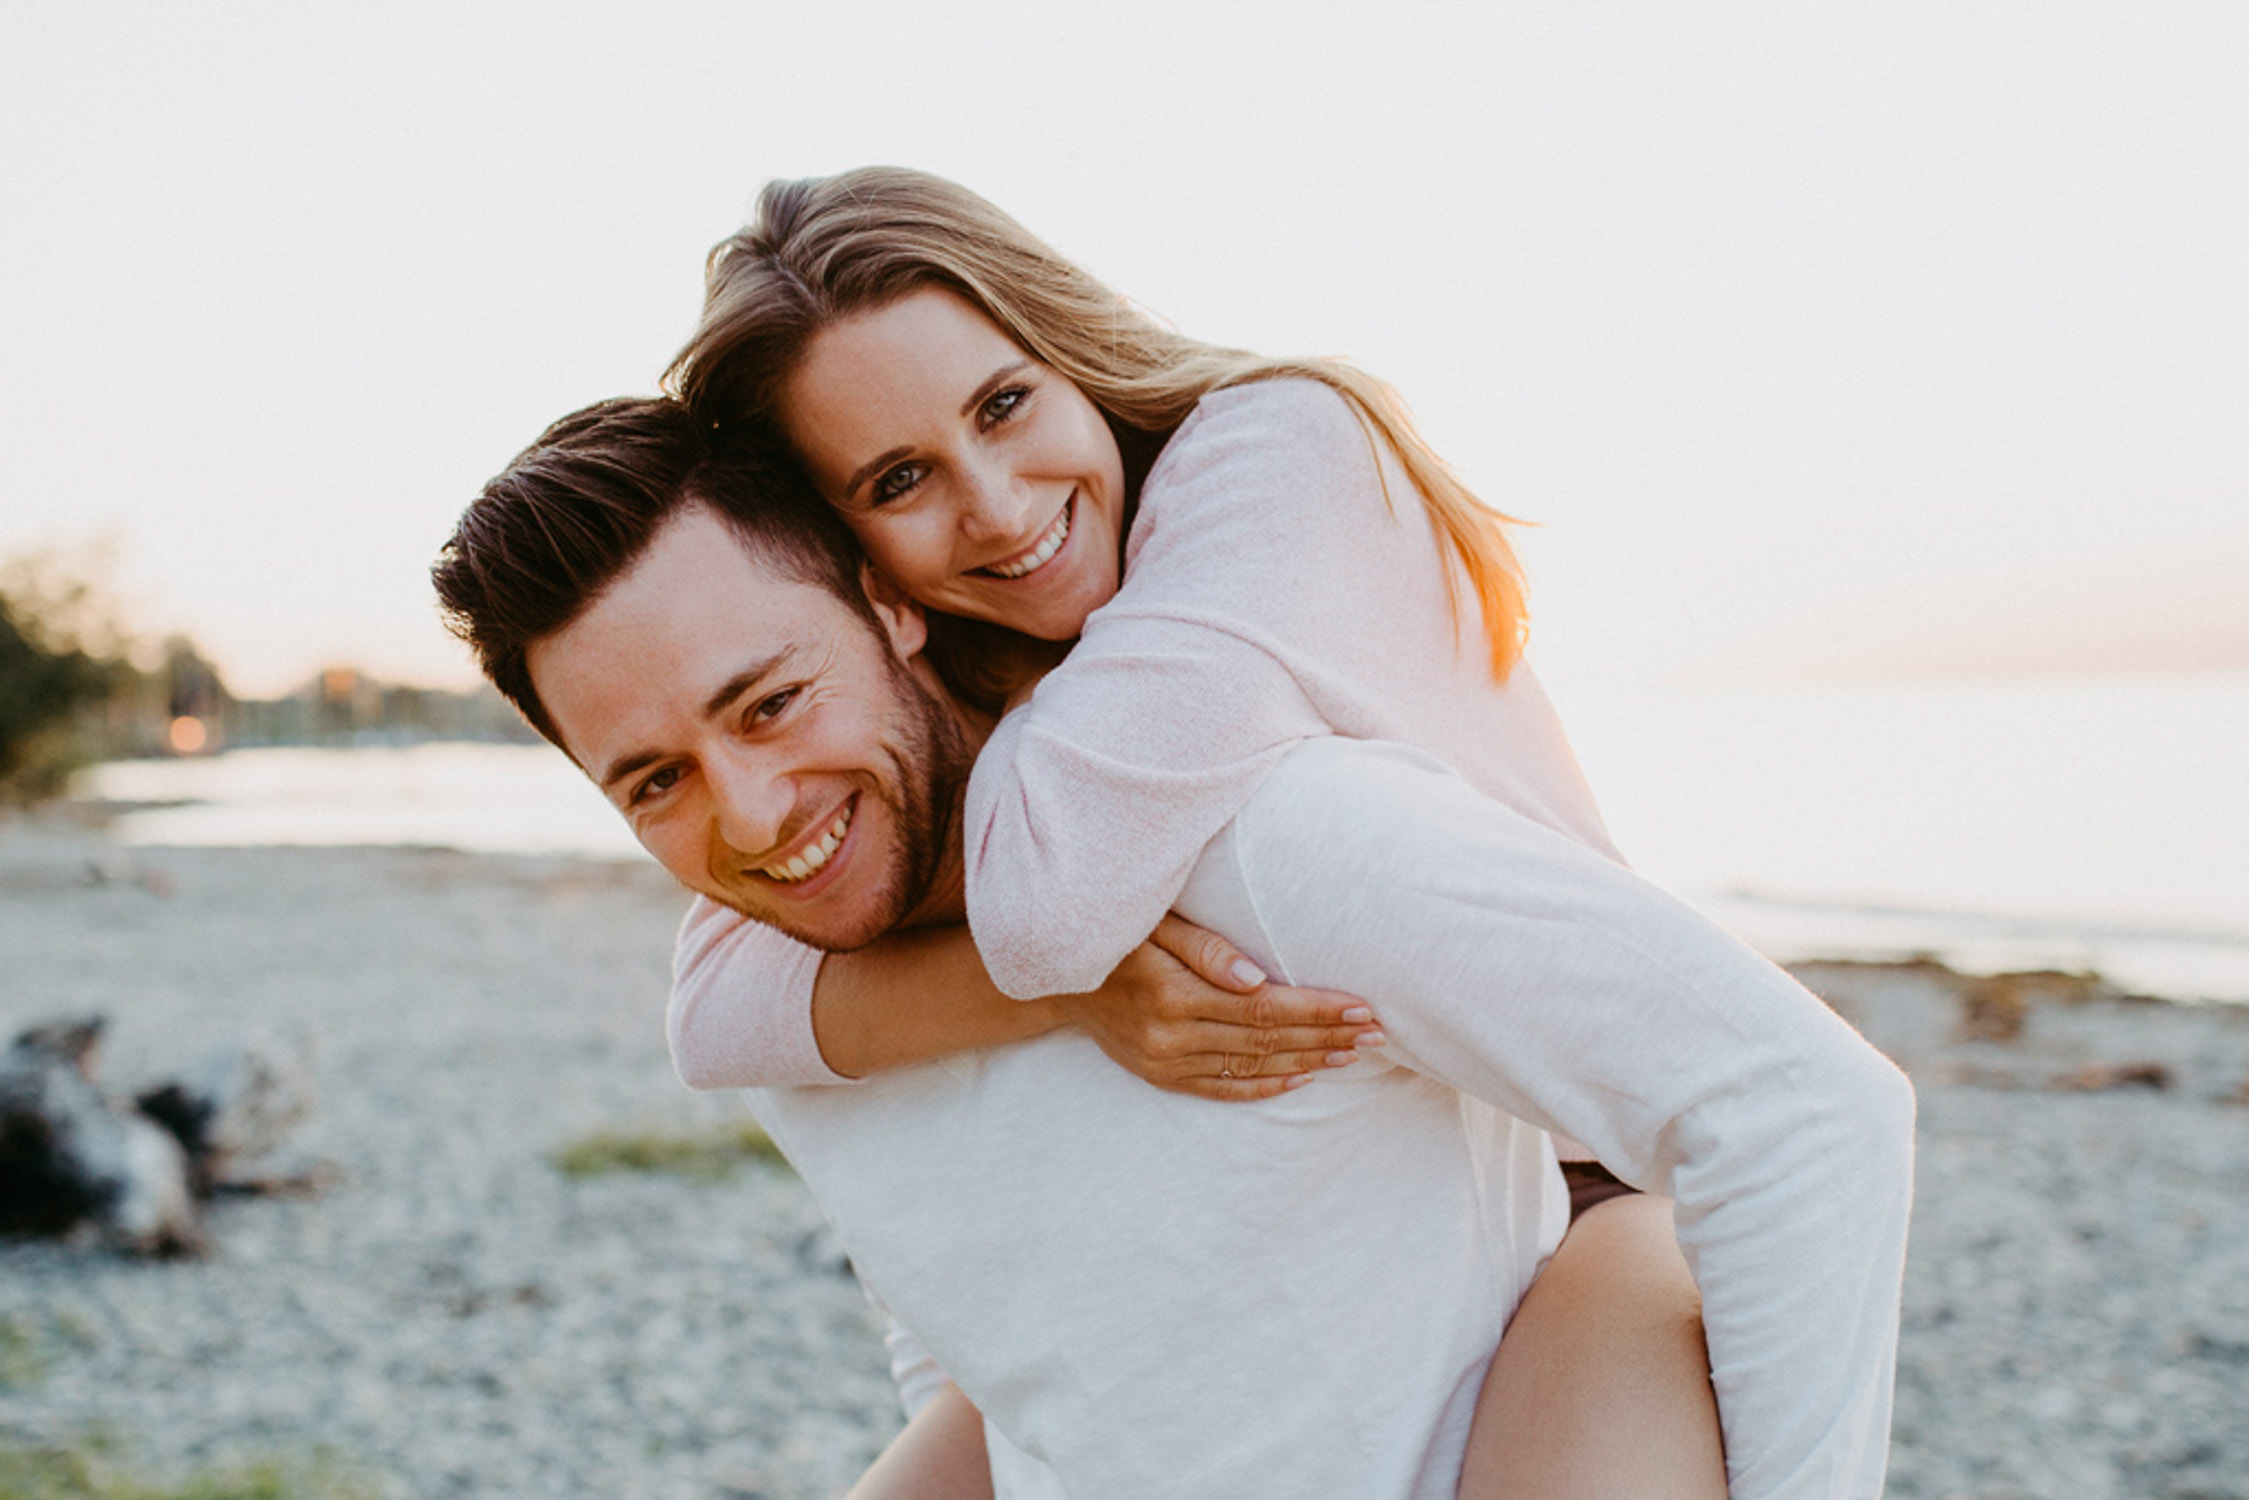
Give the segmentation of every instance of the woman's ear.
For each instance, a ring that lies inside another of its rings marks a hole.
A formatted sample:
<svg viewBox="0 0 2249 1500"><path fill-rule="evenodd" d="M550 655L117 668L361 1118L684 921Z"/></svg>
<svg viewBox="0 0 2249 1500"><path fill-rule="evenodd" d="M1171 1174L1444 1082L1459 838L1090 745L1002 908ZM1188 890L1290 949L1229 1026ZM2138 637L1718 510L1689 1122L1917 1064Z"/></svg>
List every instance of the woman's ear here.
<svg viewBox="0 0 2249 1500"><path fill-rule="evenodd" d="M860 567L860 585L886 638L902 663L910 662L924 649L928 638L927 624L921 606L898 589L869 563L862 560Z"/></svg>

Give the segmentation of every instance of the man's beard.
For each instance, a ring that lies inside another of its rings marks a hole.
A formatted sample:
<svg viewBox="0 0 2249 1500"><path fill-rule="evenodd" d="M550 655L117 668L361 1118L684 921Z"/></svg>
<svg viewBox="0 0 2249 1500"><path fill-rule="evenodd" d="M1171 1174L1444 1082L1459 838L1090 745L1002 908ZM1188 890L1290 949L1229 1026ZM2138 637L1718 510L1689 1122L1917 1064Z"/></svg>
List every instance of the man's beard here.
<svg viewBox="0 0 2249 1500"><path fill-rule="evenodd" d="M961 825L974 752L955 712L902 663L887 662L897 688L903 763L893 762L900 795L893 804L900 832L892 854L891 900L886 901L880 929L857 946L862 946L909 920L927 901L950 863L957 869L962 853Z"/></svg>

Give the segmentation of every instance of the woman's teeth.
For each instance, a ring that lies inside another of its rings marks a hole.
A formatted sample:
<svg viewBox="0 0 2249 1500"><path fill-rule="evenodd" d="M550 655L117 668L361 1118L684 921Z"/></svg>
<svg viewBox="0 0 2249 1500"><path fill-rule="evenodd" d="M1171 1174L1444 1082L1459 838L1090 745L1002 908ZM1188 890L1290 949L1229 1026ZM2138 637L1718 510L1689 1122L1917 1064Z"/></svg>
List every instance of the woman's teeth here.
<svg viewBox="0 0 2249 1500"><path fill-rule="evenodd" d="M991 565L981 570L1005 579L1021 578L1036 570L1049 561L1067 540L1070 532L1072 506L1067 504L1032 550L1012 562Z"/></svg>
<svg viewBox="0 0 2249 1500"><path fill-rule="evenodd" d="M824 867L842 842L851 820L853 804L847 803L819 840L801 853L780 865L763 867L761 873L774 880L785 883L800 883Z"/></svg>

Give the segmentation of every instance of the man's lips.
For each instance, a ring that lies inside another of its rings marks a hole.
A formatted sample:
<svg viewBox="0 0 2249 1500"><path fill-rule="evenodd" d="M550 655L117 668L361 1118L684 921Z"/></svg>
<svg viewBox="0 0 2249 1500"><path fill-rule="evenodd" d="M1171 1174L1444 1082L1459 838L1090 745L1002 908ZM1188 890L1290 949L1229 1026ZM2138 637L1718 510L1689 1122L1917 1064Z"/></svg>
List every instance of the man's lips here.
<svg viewBox="0 0 2249 1500"><path fill-rule="evenodd" d="M828 867L845 841L857 809L858 797L855 793L804 838L789 855L757 868L757 873L783 886L800 887L812 881Z"/></svg>
<svg viewBox="0 0 2249 1500"><path fill-rule="evenodd" d="M1066 545L1072 530L1077 495L1074 490L1068 501L1043 533L1026 549L1002 561L972 571L1005 580L1014 580L1029 576L1045 566Z"/></svg>

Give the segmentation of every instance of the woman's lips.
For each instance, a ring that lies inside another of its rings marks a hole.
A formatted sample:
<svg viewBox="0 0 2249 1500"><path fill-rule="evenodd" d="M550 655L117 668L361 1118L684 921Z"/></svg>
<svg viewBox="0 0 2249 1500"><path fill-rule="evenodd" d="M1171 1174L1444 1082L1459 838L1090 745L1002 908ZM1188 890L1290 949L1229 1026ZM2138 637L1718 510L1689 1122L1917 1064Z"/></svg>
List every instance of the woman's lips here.
<svg viewBox="0 0 2249 1500"><path fill-rule="evenodd" d="M1045 566L1062 549L1071 534L1076 498L1075 492L1046 530L1031 547L1003 562L991 564L973 571L1005 580L1014 580L1029 576Z"/></svg>

